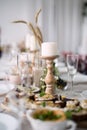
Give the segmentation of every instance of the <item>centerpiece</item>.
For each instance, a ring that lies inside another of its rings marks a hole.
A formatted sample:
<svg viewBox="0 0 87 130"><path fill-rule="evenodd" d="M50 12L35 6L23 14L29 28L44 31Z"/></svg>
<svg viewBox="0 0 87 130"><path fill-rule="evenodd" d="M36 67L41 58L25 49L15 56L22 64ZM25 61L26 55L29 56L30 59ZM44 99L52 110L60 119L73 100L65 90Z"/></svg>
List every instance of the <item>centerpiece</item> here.
<svg viewBox="0 0 87 130"><path fill-rule="evenodd" d="M40 54L43 60L44 59L45 59L47 64L47 67L43 69L46 69L46 73L42 72L44 73L44 77L42 74L42 76L40 75L39 79L40 79L38 84L38 88L39 86L42 90L43 85L41 84L45 83L46 91L44 92L48 93L52 93L51 94L55 93L55 87L51 87L53 86L57 86L58 87L62 86L62 89L66 84L66 82L65 82L59 78L59 74L58 71L55 66L54 60L58 57L58 53L57 46L54 42L46 43L43 42L43 38L41 30L38 25L38 19L41 12L41 10L40 8L38 12L36 12L35 17L34 24L31 22L30 22L23 20L18 20L11 22L14 23L21 23L27 26L28 28L31 32L31 34L28 33L27 37L26 35L26 41L25 41L28 48L24 50L28 51L29 59L28 57L29 63L28 61L29 65L30 70L31 69L32 76L33 78L33 73L36 74L40 72L39 69L37 73L37 69L37 68L34 67L38 66L37 63L38 65L40 60L42 64L42 62L40 58ZM43 76L44 82L40 80ZM55 78L57 72L57 79L55 79ZM42 55L41 53L42 50Z"/></svg>
<svg viewBox="0 0 87 130"><path fill-rule="evenodd" d="M56 82L55 78L53 74L53 60L57 58L58 57L58 53L57 44L54 42L45 42L47 43L43 43L42 46L42 55L41 53L42 59L45 59L47 64L47 74L45 78L46 88L46 93L53 94L55 93L54 87L54 83Z"/></svg>
<svg viewBox="0 0 87 130"><path fill-rule="evenodd" d="M27 39L29 46L30 51L35 50L36 50L36 44L34 43L32 41L33 41L35 40L37 44L38 43L40 47L42 42L43 42L43 38L41 30L38 25L38 18L41 11L41 9L38 9L40 10L36 12L35 17L35 24L34 24L31 22L30 22L23 20L18 20L11 22L14 23L21 23L26 25L31 32L33 37L31 37L32 42L30 40L29 37L30 39L29 35L27 35ZM29 42L31 42L33 43L32 44L30 43ZM34 39L34 38L35 38L36 39Z"/></svg>

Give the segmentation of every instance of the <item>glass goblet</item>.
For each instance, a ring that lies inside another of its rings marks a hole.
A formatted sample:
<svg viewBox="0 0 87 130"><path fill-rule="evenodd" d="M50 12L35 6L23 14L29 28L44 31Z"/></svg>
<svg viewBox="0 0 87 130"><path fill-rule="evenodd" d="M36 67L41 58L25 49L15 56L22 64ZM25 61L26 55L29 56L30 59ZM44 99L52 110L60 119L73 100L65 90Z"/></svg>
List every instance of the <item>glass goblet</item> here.
<svg viewBox="0 0 87 130"><path fill-rule="evenodd" d="M78 64L78 55L76 54L71 54L67 55L66 61L68 74L71 82L70 81L71 85L70 87L71 91L72 96L74 94L73 91L73 79L77 72Z"/></svg>

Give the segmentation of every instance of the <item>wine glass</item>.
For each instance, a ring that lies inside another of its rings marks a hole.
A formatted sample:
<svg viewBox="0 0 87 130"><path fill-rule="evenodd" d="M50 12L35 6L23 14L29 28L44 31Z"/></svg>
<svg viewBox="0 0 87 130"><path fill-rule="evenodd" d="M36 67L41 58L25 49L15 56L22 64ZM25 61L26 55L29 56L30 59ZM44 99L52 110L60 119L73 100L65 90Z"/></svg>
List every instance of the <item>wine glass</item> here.
<svg viewBox="0 0 87 130"><path fill-rule="evenodd" d="M44 65L44 61L42 61L42 59L38 57L38 59L35 59L35 65L34 65L32 70L33 76L33 86L36 87L40 87L40 79L43 74L43 70L44 66L42 65Z"/></svg>
<svg viewBox="0 0 87 130"><path fill-rule="evenodd" d="M23 63L28 63L28 59L29 61L28 57L28 53L26 53L22 52L24 53L19 53L17 57L17 60L19 69L22 69L19 67L22 67Z"/></svg>
<svg viewBox="0 0 87 130"><path fill-rule="evenodd" d="M70 81L71 85L70 88L71 92L70 95L71 93L74 97L75 93L73 91L73 81L75 74L76 76L78 65L78 55L76 54L70 54L68 55L67 55L66 59L67 69L69 77L71 82Z"/></svg>
<svg viewBox="0 0 87 130"><path fill-rule="evenodd" d="M21 85L24 87L30 87L31 85L32 80L31 82L32 79L32 76L30 72L29 61L28 53L22 53L18 55L18 68L20 73L21 79Z"/></svg>

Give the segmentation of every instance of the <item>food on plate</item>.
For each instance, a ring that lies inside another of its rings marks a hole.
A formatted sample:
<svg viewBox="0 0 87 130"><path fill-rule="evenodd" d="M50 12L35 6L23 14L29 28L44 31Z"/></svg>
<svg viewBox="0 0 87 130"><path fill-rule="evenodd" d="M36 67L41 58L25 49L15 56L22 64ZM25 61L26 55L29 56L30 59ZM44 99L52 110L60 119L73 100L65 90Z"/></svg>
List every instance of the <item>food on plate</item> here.
<svg viewBox="0 0 87 130"><path fill-rule="evenodd" d="M68 101L66 102L66 106L67 108L72 110L76 108L77 108L78 104L79 106L79 101L78 100L74 100L72 101Z"/></svg>
<svg viewBox="0 0 87 130"><path fill-rule="evenodd" d="M26 116L27 114L27 118L31 124L32 128L36 130L64 130L67 126L68 121L66 117L66 115L64 111L59 109L42 108L37 108L39 109L36 109L32 111L31 110L27 111ZM72 121L71 121L73 128L76 128L76 124Z"/></svg>
<svg viewBox="0 0 87 130"><path fill-rule="evenodd" d="M81 101L80 104L80 105L82 108L87 110L87 99L85 99Z"/></svg>
<svg viewBox="0 0 87 130"><path fill-rule="evenodd" d="M65 112L67 116L68 117L73 120L77 122L80 121L82 121L87 120L87 110L82 109L79 105L78 107L72 110L66 110L66 112Z"/></svg>
<svg viewBox="0 0 87 130"><path fill-rule="evenodd" d="M56 108L58 111L61 107L62 111L63 109L66 115L67 115L66 117L71 119L75 121L80 121L87 120L87 99L84 99L80 101L76 99L69 99L66 97L59 95L52 94L48 94L43 91L41 91L36 87L31 87L31 88L20 86L22 85L18 85L14 94L15 94L15 95L18 100L23 99L25 109L27 110L31 109L44 108L49 108L47 107ZM7 94L3 102L2 101L2 106L10 107L9 106L9 97L8 95L10 94ZM13 99L12 102L14 99L13 97Z"/></svg>
<svg viewBox="0 0 87 130"><path fill-rule="evenodd" d="M36 101L37 100L47 101L48 99L48 101L51 100L51 101L54 100L58 99L57 95L54 95L46 93L39 93L41 94L36 94L35 97Z"/></svg>
<svg viewBox="0 0 87 130"><path fill-rule="evenodd" d="M66 120L66 116L64 112L65 111L60 110L56 110L44 109L37 109L37 110L33 112L31 116L36 119L39 119L45 121L61 121Z"/></svg>
<svg viewBox="0 0 87 130"><path fill-rule="evenodd" d="M74 110L72 113L72 119L75 121L82 121L87 120L87 111L83 109L81 109L77 111Z"/></svg>
<svg viewBox="0 0 87 130"><path fill-rule="evenodd" d="M60 108L64 108L66 106L66 102L60 100L56 100L58 101L55 101L55 104Z"/></svg>
<svg viewBox="0 0 87 130"><path fill-rule="evenodd" d="M23 87L22 85L18 85L16 89L16 91L20 93L21 92L23 92L29 95L29 94L36 93L40 92L40 88L31 86L32 87Z"/></svg>

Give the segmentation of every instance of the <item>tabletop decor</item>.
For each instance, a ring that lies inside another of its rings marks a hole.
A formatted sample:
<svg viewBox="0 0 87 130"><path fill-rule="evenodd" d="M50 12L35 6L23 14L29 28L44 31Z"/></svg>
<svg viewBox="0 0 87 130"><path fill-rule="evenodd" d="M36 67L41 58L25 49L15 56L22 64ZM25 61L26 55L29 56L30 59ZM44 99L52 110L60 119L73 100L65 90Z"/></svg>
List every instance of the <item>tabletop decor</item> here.
<svg viewBox="0 0 87 130"><path fill-rule="evenodd" d="M56 81L56 80L53 74L53 64L54 58L55 60L58 56L58 52L57 45L55 42L44 42L42 45L41 55L42 59L45 59L47 64L47 74L45 78L46 88L46 93L50 94L54 94L55 93L54 90L55 92L54 87L55 89L54 85Z"/></svg>
<svg viewBox="0 0 87 130"><path fill-rule="evenodd" d="M36 65L35 61L37 60L37 64L40 56L41 46L41 45L43 41L43 38L41 30L39 26L38 25L38 19L40 14L42 10L40 9L36 12L34 22L34 25L33 22L29 22L24 20L18 20L11 22L14 23L21 23L26 25L30 31L31 32L27 34L25 40L26 53L27 51L29 54L29 61L31 64L32 68L35 67L35 63Z"/></svg>
<svg viewBox="0 0 87 130"><path fill-rule="evenodd" d="M41 11L41 9L39 9L39 10L35 15L35 25L32 24L32 22L28 22L24 20L18 20L11 22L14 23L21 23L26 25L32 33L39 45L41 46L42 41L43 43L43 38L42 33L38 25L38 18Z"/></svg>

